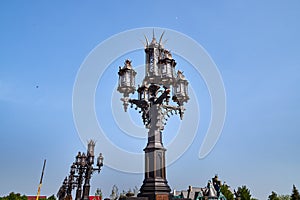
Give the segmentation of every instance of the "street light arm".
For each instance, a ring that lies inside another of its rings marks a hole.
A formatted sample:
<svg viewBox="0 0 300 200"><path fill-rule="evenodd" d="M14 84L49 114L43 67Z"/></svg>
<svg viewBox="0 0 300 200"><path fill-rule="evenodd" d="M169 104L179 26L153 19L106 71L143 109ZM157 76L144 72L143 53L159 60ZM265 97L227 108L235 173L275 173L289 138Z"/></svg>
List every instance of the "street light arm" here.
<svg viewBox="0 0 300 200"><path fill-rule="evenodd" d="M92 172L97 171L98 171L99 174L101 170L101 167L97 167L99 168L92 168Z"/></svg>
<svg viewBox="0 0 300 200"><path fill-rule="evenodd" d="M149 106L148 102L144 100L130 99L129 98L129 103L134 104L138 107L142 109L143 110L147 110Z"/></svg>
<svg viewBox="0 0 300 200"><path fill-rule="evenodd" d="M171 97L169 95L170 91L171 90L167 89L154 101L154 104L162 104L164 99L166 99L168 102L168 99Z"/></svg>

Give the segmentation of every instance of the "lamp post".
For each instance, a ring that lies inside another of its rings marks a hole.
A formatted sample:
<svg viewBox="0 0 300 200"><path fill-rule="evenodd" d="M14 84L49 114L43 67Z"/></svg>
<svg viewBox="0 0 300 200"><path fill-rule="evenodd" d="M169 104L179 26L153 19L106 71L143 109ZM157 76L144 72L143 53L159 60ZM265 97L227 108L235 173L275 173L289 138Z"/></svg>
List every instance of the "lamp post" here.
<svg viewBox="0 0 300 200"><path fill-rule="evenodd" d="M97 159L97 167L95 168L93 167L94 161L94 153L95 141L91 140L88 143L88 147L86 155L85 153L78 152L78 153L75 158L75 162L71 165L71 168L69 177L66 177L64 181L57 194L57 196L59 200L69 199L73 198L71 196L72 190L76 187L77 187L75 200L89 200L90 184L91 175L92 175L94 171L98 171L98 173L100 173L103 163L104 157L103 159L102 153L100 153ZM84 184L83 189L81 188L84 180Z"/></svg>
<svg viewBox="0 0 300 200"><path fill-rule="evenodd" d="M77 179L77 188L76 193L75 200L81 200L82 191L82 187L83 175L84 169L86 165L86 157L84 153L78 152L77 156L76 157L75 162L76 170L78 174Z"/></svg>
<svg viewBox="0 0 300 200"><path fill-rule="evenodd" d="M68 185L68 178L66 177L63 182L62 185L59 190L57 194L58 200L62 200L65 199Z"/></svg>
<svg viewBox="0 0 300 200"><path fill-rule="evenodd" d="M95 168L93 167L94 161L94 151L95 143L93 140L89 140L91 141L88 144L88 148L86 160L87 166L86 164L85 177L85 182L83 188L83 195L82 199L85 200L89 200L90 184L91 175L92 175L94 171L98 171L96 172L100 173L101 168L103 165L103 159L102 153L100 153L97 159L97 168Z"/></svg>
<svg viewBox="0 0 300 200"><path fill-rule="evenodd" d="M59 190L57 194L58 199L61 200L67 200L72 199L72 191L77 184L77 181L74 179L79 176L75 174L76 172L76 168L75 163L73 163L70 168L70 173L68 177L65 177L65 178L62 185Z"/></svg>
<svg viewBox="0 0 300 200"><path fill-rule="evenodd" d="M126 113L129 103L133 108L134 104L141 114L143 122L148 131L148 142L146 148L144 149L145 155L145 177L138 196L141 197L148 197L148 199L164 199L169 198L171 190L166 179L165 158L165 149L162 142L162 131L170 114L179 114L181 119L183 118L185 108L184 105L189 99L188 92L188 82L181 71L175 72L176 63L169 50L164 49L161 42L163 34L162 34L158 43L153 33L152 41L149 45L147 37L146 42L145 51L146 55L145 68L145 76L141 85L136 90L135 85L135 79L136 73L133 68L130 60L126 60L123 67L119 67L119 80L117 89L123 96L121 99ZM133 99L129 98L129 94L134 94L136 91L138 94L138 99ZM172 93L172 99L175 104L173 105L169 104L171 91Z"/></svg>

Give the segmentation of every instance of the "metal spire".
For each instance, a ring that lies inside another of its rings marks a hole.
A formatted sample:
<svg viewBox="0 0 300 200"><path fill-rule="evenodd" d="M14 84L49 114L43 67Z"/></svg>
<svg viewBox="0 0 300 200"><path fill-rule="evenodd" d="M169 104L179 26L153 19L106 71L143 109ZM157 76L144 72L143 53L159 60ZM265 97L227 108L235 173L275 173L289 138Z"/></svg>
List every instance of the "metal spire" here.
<svg viewBox="0 0 300 200"><path fill-rule="evenodd" d="M146 35L144 35L146 42L146 47L148 47L149 43L148 39L147 39Z"/></svg>
<svg viewBox="0 0 300 200"><path fill-rule="evenodd" d="M162 45L162 42L161 44L163 36L165 32L164 30L160 37L159 41L159 45Z"/></svg>
<svg viewBox="0 0 300 200"><path fill-rule="evenodd" d="M155 39L155 35L154 28L153 29L153 39Z"/></svg>

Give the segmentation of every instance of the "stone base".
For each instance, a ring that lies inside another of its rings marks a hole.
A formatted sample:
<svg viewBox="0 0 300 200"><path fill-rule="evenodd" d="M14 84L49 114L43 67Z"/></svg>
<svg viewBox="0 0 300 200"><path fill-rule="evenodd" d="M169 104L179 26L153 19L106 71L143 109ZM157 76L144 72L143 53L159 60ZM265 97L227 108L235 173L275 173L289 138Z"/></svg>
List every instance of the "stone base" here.
<svg viewBox="0 0 300 200"><path fill-rule="evenodd" d="M147 200L171 200L173 197L173 195L169 193L170 194L166 194L152 193L148 193L146 194L140 194L139 193L138 198L147 198ZM144 195L145 196L140 196L140 195Z"/></svg>
<svg viewBox="0 0 300 200"><path fill-rule="evenodd" d="M171 190L166 180L162 178L147 178L149 179L145 179L138 195L138 197L148 197L149 200L167 200L172 198L173 196L170 192Z"/></svg>

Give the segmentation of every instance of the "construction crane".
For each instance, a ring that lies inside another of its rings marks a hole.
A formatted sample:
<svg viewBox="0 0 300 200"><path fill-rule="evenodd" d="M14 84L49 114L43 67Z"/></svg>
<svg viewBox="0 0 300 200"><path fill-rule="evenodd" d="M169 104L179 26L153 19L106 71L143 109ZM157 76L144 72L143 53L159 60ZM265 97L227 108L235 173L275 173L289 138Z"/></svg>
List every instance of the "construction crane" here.
<svg viewBox="0 0 300 200"><path fill-rule="evenodd" d="M43 177L46 163L46 159L45 158L44 162L41 176L40 181L38 188L37 197L36 195L36 200L39 200L40 192L42 184Z"/></svg>

